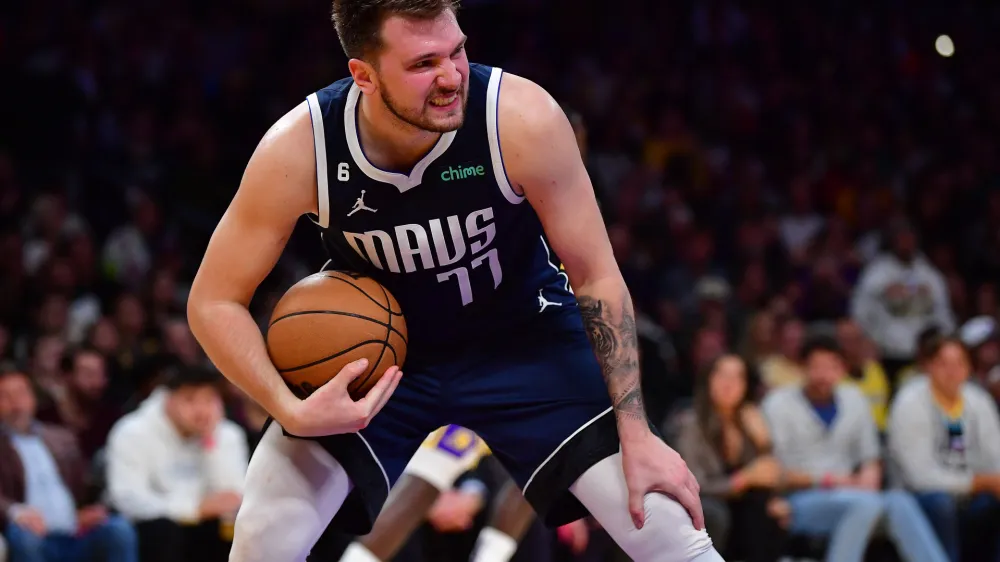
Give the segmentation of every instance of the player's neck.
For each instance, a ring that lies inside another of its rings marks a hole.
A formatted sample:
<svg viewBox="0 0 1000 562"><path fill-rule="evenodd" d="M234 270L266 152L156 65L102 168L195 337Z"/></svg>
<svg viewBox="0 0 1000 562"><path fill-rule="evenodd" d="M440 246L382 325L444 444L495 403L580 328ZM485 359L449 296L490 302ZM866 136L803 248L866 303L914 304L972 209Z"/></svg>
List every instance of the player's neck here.
<svg viewBox="0 0 1000 562"><path fill-rule="evenodd" d="M378 168L390 171L408 171L431 150L440 138L441 134L422 130L402 121L397 117L378 99L368 96L361 96L358 126L359 140L366 158Z"/></svg>

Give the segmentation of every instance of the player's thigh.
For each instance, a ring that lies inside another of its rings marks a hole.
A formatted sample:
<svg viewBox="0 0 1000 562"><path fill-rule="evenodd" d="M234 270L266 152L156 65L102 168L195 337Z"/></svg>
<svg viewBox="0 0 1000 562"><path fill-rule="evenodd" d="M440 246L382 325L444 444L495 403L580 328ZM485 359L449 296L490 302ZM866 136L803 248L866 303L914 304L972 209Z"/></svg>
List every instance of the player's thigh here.
<svg viewBox="0 0 1000 562"><path fill-rule="evenodd" d="M522 343L486 358L475 372L463 378L457 389L461 394L461 423L479 434L522 489L534 508L543 516L556 504L575 501L568 492L569 487L589 466L618 451L618 439L609 397L590 344L582 328L519 339ZM557 522L547 517L549 523Z"/></svg>
<svg viewBox="0 0 1000 562"><path fill-rule="evenodd" d="M437 430L426 438L405 467L404 473L420 478L441 491L451 489L454 483L462 474L475 467L486 452L484 442L471 430L455 425L448 425Z"/></svg>

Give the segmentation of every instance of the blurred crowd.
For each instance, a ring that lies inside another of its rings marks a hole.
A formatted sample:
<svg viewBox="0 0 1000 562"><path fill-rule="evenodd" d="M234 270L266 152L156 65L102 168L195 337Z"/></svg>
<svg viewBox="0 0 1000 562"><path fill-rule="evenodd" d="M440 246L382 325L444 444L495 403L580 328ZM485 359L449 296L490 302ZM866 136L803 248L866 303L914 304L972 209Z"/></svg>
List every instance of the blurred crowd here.
<svg viewBox="0 0 1000 562"><path fill-rule="evenodd" d="M639 312L644 384L650 417L700 477L710 532L728 560L773 560L791 554L840 561L897 557L904 560L995 560L1000 517L1000 302L997 294L1000 277L1000 48L991 34L1000 22L1000 5L987 3L881 2L740 3L723 0L584 2L565 0L466 0L461 16L471 59L529 77L549 89L566 107L579 136L614 248ZM185 295L210 233L238 185L244 165L267 126L310 93L348 73L324 3L299 0L192 1L47 0L10 5L0 17L0 394L0 527L12 562L100 557L110 561L223 560L248 456L266 414L214 372L185 323ZM594 522L553 531L535 528L517 556L523 561L621 559ZM325 262L315 232L305 219L251 307L262 323L282 290ZM414 541L469 545L495 487L482 486L483 498L458 526L432 516ZM934 38L945 31L955 39L955 57L935 54Z"/></svg>

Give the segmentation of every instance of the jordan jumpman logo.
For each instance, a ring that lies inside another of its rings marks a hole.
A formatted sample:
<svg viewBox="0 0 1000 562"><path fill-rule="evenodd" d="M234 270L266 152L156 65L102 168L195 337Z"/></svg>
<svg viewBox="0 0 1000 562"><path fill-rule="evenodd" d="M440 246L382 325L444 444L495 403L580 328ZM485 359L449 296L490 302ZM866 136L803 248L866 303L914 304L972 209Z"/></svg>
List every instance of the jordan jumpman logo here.
<svg viewBox="0 0 1000 562"><path fill-rule="evenodd" d="M377 212L377 210L366 206L364 202L364 197L367 190L362 190L360 197L356 201L351 211L347 215L348 217L359 211L364 210L372 212Z"/></svg>
<svg viewBox="0 0 1000 562"><path fill-rule="evenodd" d="M562 306L563 303L548 301L543 295L543 289L540 289L539 292L538 300L540 307L539 313L544 311L546 307L551 306Z"/></svg>

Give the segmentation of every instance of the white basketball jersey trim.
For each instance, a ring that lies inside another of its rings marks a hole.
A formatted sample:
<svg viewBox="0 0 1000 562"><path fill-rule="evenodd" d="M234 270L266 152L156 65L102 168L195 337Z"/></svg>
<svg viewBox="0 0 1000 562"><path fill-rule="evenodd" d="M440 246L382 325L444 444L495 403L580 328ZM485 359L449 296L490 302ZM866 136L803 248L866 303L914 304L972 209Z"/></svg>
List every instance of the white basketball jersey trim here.
<svg viewBox="0 0 1000 562"><path fill-rule="evenodd" d="M317 173L317 189L318 221L313 221L324 229L329 227L329 202L328 179L325 139L325 133L323 117L319 102L315 92L306 97L312 123Z"/></svg>
<svg viewBox="0 0 1000 562"><path fill-rule="evenodd" d="M356 433L368 450L374 460L378 466L384 478L387 488L387 492L391 491L391 484L387 474L380 460L368 442L363 436L360 432Z"/></svg>
<svg viewBox="0 0 1000 562"><path fill-rule="evenodd" d="M497 183L504 197L512 204L520 204L525 200L524 196L518 195L510 185L503 162L498 129L498 103L502 74L502 69L493 67L488 85L486 114L488 137L494 175Z"/></svg>
<svg viewBox="0 0 1000 562"><path fill-rule="evenodd" d="M612 411L614 407L609 407L582 425L569 436L561 442L543 462L535 469L522 489L522 495L526 493L533 480L541 469L571 440L582 431Z"/></svg>
<svg viewBox="0 0 1000 562"><path fill-rule="evenodd" d="M552 260L551 253L544 236L540 236L540 239L545 250L548 264L551 267L556 271L558 275L563 277L565 281L563 289L575 294L575 293L570 286L569 278L567 273L559 268Z"/></svg>
<svg viewBox="0 0 1000 562"><path fill-rule="evenodd" d="M357 106L359 102L361 93L356 84L352 84L346 102L344 119L346 139L353 159L359 168L371 179L396 186L401 193L421 184L423 174L427 168L449 148L456 135L457 130L442 134L433 149L416 164L409 175L381 170L369 162L360 144L357 133Z"/></svg>

